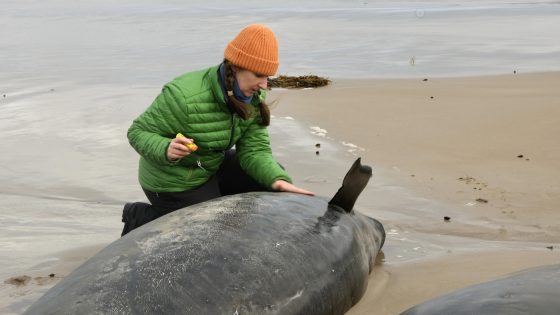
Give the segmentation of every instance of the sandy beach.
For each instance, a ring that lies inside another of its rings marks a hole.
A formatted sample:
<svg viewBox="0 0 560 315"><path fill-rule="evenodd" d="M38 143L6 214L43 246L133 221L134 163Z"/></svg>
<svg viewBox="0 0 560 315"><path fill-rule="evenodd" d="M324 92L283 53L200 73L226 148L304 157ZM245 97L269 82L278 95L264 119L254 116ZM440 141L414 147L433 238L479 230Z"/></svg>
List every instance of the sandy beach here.
<svg viewBox="0 0 560 315"><path fill-rule="evenodd" d="M555 135L560 134L560 93L556 88L560 82L560 72L458 78L335 80L325 88L297 90L272 90L269 100L275 100L271 133L275 154L293 176L297 184L315 191L322 196L330 196L336 191L348 166L358 156L374 168L374 176L355 206L358 210L382 221L388 233L382 256L372 274L367 294L348 314L396 314L422 301L458 288L492 279L529 267L560 262L560 218L556 212L560 204L560 152ZM0 307L3 313L19 313L59 280L101 248L119 236L121 207L124 201L143 198L134 180L136 157L123 141L111 145L112 150L123 156L122 169L115 173L129 184L112 194L113 198L104 198L101 187L89 188L52 186L43 188L34 196L12 193L4 187L4 201L10 211L3 212L4 229L12 232L11 237L3 235L2 242L13 247L3 249ZM90 175L89 179L100 186L108 184L99 180L108 174L102 169L99 178ZM49 214L46 218L32 220L39 209ZM150 98L147 92L135 94L137 98ZM93 158L84 162L86 166L100 162ZM39 175L47 179L50 172L46 171ZM18 215L25 220L14 220Z"/></svg>
<svg viewBox="0 0 560 315"><path fill-rule="evenodd" d="M460 215L452 224L444 225L452 235L471 236L491 240L516 240L558 242L558 227L550 218L556 215L560 204L559 183L560 149L557 144L559 134L560 94L555 88L560 81L560 73L538 73L449 79L439 78L432 79L335 81L330 87L314 90L304 90L273 94L279 100L276 112L281 115L297 112L298 118L327 130L336 130L332 136L341 143L348 142L357 146L357 152L372 164L391 174L390 178L419 193L424 198L444 203L449 216ZM467 228L471 220L476 220L488 229L484 231ZM419 231L433 232L433 228L442 229L438 226L415 226Z"/></svg>

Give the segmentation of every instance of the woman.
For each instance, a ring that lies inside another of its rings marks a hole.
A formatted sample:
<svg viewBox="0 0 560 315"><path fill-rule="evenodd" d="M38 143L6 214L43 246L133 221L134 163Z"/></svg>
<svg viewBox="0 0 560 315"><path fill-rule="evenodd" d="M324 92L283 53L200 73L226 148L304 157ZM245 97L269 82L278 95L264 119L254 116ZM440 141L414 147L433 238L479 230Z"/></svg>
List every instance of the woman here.
<svg viewBox="0 0 560 315"><path fill-rule="evenodd" d="M225 61L219 65L203 70L187 73L166 84L149 108L134 121L128 132L129 143L140 154L139 181L151 204L143 203L127 203L123 209L124 234L139 226L175 210L220 196L244 192L272 190L314 195L314 193L295 186L284 169L273 159L266 127L270 122L270 110L264 101L266 93L268 76L274 75L278 67L278 46L274 33L264 25L255 24L245 27L227 46L224 53Z"/></svg>

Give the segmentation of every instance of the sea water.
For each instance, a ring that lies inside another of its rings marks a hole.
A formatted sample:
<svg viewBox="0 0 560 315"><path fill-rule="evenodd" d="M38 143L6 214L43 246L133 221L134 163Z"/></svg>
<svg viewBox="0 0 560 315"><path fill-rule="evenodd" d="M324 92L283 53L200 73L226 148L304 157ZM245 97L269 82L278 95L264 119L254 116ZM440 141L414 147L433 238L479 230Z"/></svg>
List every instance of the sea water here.
<svg viewBox="0 0 560 315"><path fill-rule="evenodd" d="M280 46L280 73L292 75L316 74L333 78L455 76L560 70L560 3L556 1L497 1L347 0L287 0L197 1L133 0L112 1L104 0L75 1L63 0L3 0L0 4L0 86L10 80L30 77L51 80L77 80L90 83L101 82L159 84L184 72L220 63L225 45L244 26L251 23L266 23L276 32Z"/></svg>

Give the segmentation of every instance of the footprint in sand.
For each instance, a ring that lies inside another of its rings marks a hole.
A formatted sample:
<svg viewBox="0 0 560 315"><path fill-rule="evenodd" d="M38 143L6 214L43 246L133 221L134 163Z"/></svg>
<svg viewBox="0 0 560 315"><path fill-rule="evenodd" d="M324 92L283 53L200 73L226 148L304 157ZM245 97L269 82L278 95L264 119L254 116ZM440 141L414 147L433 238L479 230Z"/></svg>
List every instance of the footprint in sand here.
<svg viewBox="0 0 560 315"><path fill-rule="evenodd" d="M4 283L13 285L18 286L22 286L26 285L30 282L32 278L31 277L26 275L24 275L20 276L12 277L4 281Z"/></svg>
<svg viewBox="0 0 560 315"><path fill-rule="evenodd" d="M28 284L32 280L31 276L23 275L21 276L12 277L4 281L4 283L16 286L24 286ZM47 276L43 277L37 277L33 278L34 282L38 285L43 285L51 283L53 281L58 278L54 273L52 273Z"/></svg>

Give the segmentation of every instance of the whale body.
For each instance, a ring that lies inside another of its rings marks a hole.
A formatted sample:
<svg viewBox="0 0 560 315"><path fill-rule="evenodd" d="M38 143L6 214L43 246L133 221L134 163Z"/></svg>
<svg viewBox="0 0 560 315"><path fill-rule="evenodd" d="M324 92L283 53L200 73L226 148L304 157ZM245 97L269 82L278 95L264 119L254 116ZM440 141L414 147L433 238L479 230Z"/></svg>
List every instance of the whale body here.
<svg viewBox="0 0 560 315"><path fill-rule="evenodd" d="M465 315L469 314L486 315L519 315L523 314L540 315L556 315L560 313L560 265L549 265L551 266L537 267L522 271L500 279L464 288L418 305L402 313L401 315L426 315L430 314L447 315Z"/></svg>
<svg viewBox="0 0 560 315"><path fill-rule="evenodd" d="M362 297L367 287L369 274L385 239L385 232L380 222L353 210L354 202L371 176L371 168L361 165L358 159L344 179L343 185L332 200L289 193L267 192L255 192L222 197L175 211L132 231L109 245L71 273L28 308L25 314L295 314L343 314Z"/></svg>

